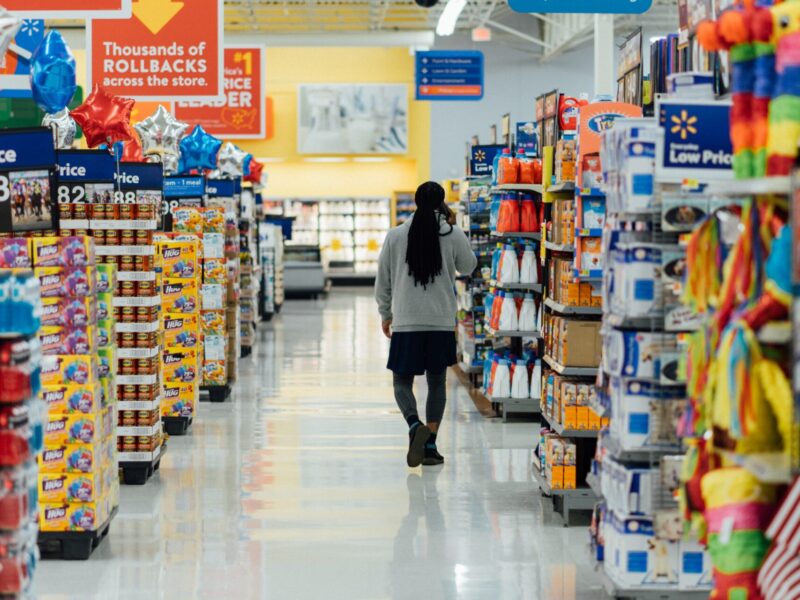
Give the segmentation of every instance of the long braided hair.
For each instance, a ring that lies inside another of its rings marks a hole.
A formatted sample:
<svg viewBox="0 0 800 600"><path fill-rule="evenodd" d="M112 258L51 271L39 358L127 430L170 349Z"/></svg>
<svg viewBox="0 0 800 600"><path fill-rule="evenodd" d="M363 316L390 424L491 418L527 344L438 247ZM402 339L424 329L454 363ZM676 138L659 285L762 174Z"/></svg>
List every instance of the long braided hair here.
<svg viewBox="0 0 800 600"><path fill-rule="evenodd" d="M414 197L417 208L411 223L408 235L408 243L406 257L410 276L414 278L415 285L422 285L425 289L442 271L442 259L440 245L440 226L439 217L440 209L444 204L445 192L442 186L435 182L429 181L419 186Z"/></svg>

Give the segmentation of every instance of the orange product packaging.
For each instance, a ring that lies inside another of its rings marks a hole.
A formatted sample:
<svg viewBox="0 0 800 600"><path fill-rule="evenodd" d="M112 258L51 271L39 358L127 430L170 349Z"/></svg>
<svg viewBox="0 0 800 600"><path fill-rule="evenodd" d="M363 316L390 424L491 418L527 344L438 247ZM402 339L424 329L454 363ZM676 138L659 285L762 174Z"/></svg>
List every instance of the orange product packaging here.
<svg viewBox="0 0 800 600"><path fill-rule="evenodd" d="M519 160L509 153L507 155L505 152L498 158L498 163L497 184L511 184L518 183L519 177Z"/></svg>

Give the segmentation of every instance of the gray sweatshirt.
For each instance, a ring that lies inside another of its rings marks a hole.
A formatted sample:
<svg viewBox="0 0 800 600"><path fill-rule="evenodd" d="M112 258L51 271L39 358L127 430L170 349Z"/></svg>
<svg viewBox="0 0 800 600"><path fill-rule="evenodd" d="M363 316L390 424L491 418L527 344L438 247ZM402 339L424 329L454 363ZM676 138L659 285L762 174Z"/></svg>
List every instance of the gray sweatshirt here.
<svg viewBox="0 0 800 600"><path fill-rule="evenodd" d="M410 219L400 226L389 230L381 251L375 287L375 295L382 320L392 319L392 329L396 332L431 331L451 331L455 328L457 308L455 289L456 273L471 274L477 264L477 259L466 235L457 227L451 227L440 217L440 244L442 256L442 272L428 286L416 285L413 277L409 273L406 257Z"/></svg>

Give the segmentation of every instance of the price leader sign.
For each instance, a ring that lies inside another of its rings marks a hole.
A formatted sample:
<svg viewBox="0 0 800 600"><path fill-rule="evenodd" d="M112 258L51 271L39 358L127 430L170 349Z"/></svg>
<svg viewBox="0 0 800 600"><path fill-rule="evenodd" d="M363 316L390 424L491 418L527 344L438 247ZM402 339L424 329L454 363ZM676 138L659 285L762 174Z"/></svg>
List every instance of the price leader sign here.
<svg viewBox="0 0 800 600"><path fill-rule="evenodd" d="M175 115L178 120L200 125L210 134L228 139L261 139L266 137L266 118L265 77L264 73L265 57L264 47L227 46L224 51L224 99L217 101L192 101L176 103Z"/></svg>
<svg viewBox="0 0 800 600"><path fill-rule="evenodd" d="M57 212L52 196L56 158L51 130L42 128L0 130L0 232L20 232L55 229L54 223L57 219Z"/></svg>
<svg viewBox="0 0 800 600"><path fill-rule="evenodd" d="M35 18L60 19L74 18L83 20L89 18L127 18L131 16L132 4L131 0L4 0L3 5L6 9L18 15Z"/></svg>
<svg viewBox="0 0 800 600"><path fill-rule="evenodd" d="M89 87L96 83L101 85L111 94L146 100L168 101L221 99L223 94L223 2L216 0L137 0L132 7L132 16L127 19L98 19L87 22L87 47L89 70Z"/></svg>

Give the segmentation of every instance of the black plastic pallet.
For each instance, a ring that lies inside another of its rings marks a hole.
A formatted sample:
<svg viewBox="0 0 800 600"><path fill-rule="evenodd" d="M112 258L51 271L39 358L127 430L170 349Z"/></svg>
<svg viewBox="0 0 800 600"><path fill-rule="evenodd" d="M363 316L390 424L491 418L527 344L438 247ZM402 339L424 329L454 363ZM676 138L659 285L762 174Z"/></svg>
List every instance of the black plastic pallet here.
<svg viewBox="0 0 800 600"><path fill-rule="evenodd" d="M231 386L227 384L225 385L205 386L201 386L201 392L208 392L210 402L218 403L225 402L231 394Z"/></svg>
<svg viewBox="0 0 800 600"><path fill-rule="evenodd" d="M117 512L115 507L108 520L98 529L91 531L78 531L38 532L37 543L42 559L77 560L87 560L110 531L110 525Z"/></svg>
<svg viewBox="0 0 800 600"><path fill-rule="evenodd" d="M153 462L127 461L123 461L119 462L119 469L122 473L121 482L127 485L143 485L159 470L161 460L167 449L166 444L162 444L161 450L158 457Z"/></svg>
<svg viewBox="0 0 800 600"><path fill-rule="evenodd" d="M187 435L188 429L192 422L191 417L185 416L162 416L162 422L164 430L169 436L178 436Z"/></svg>

